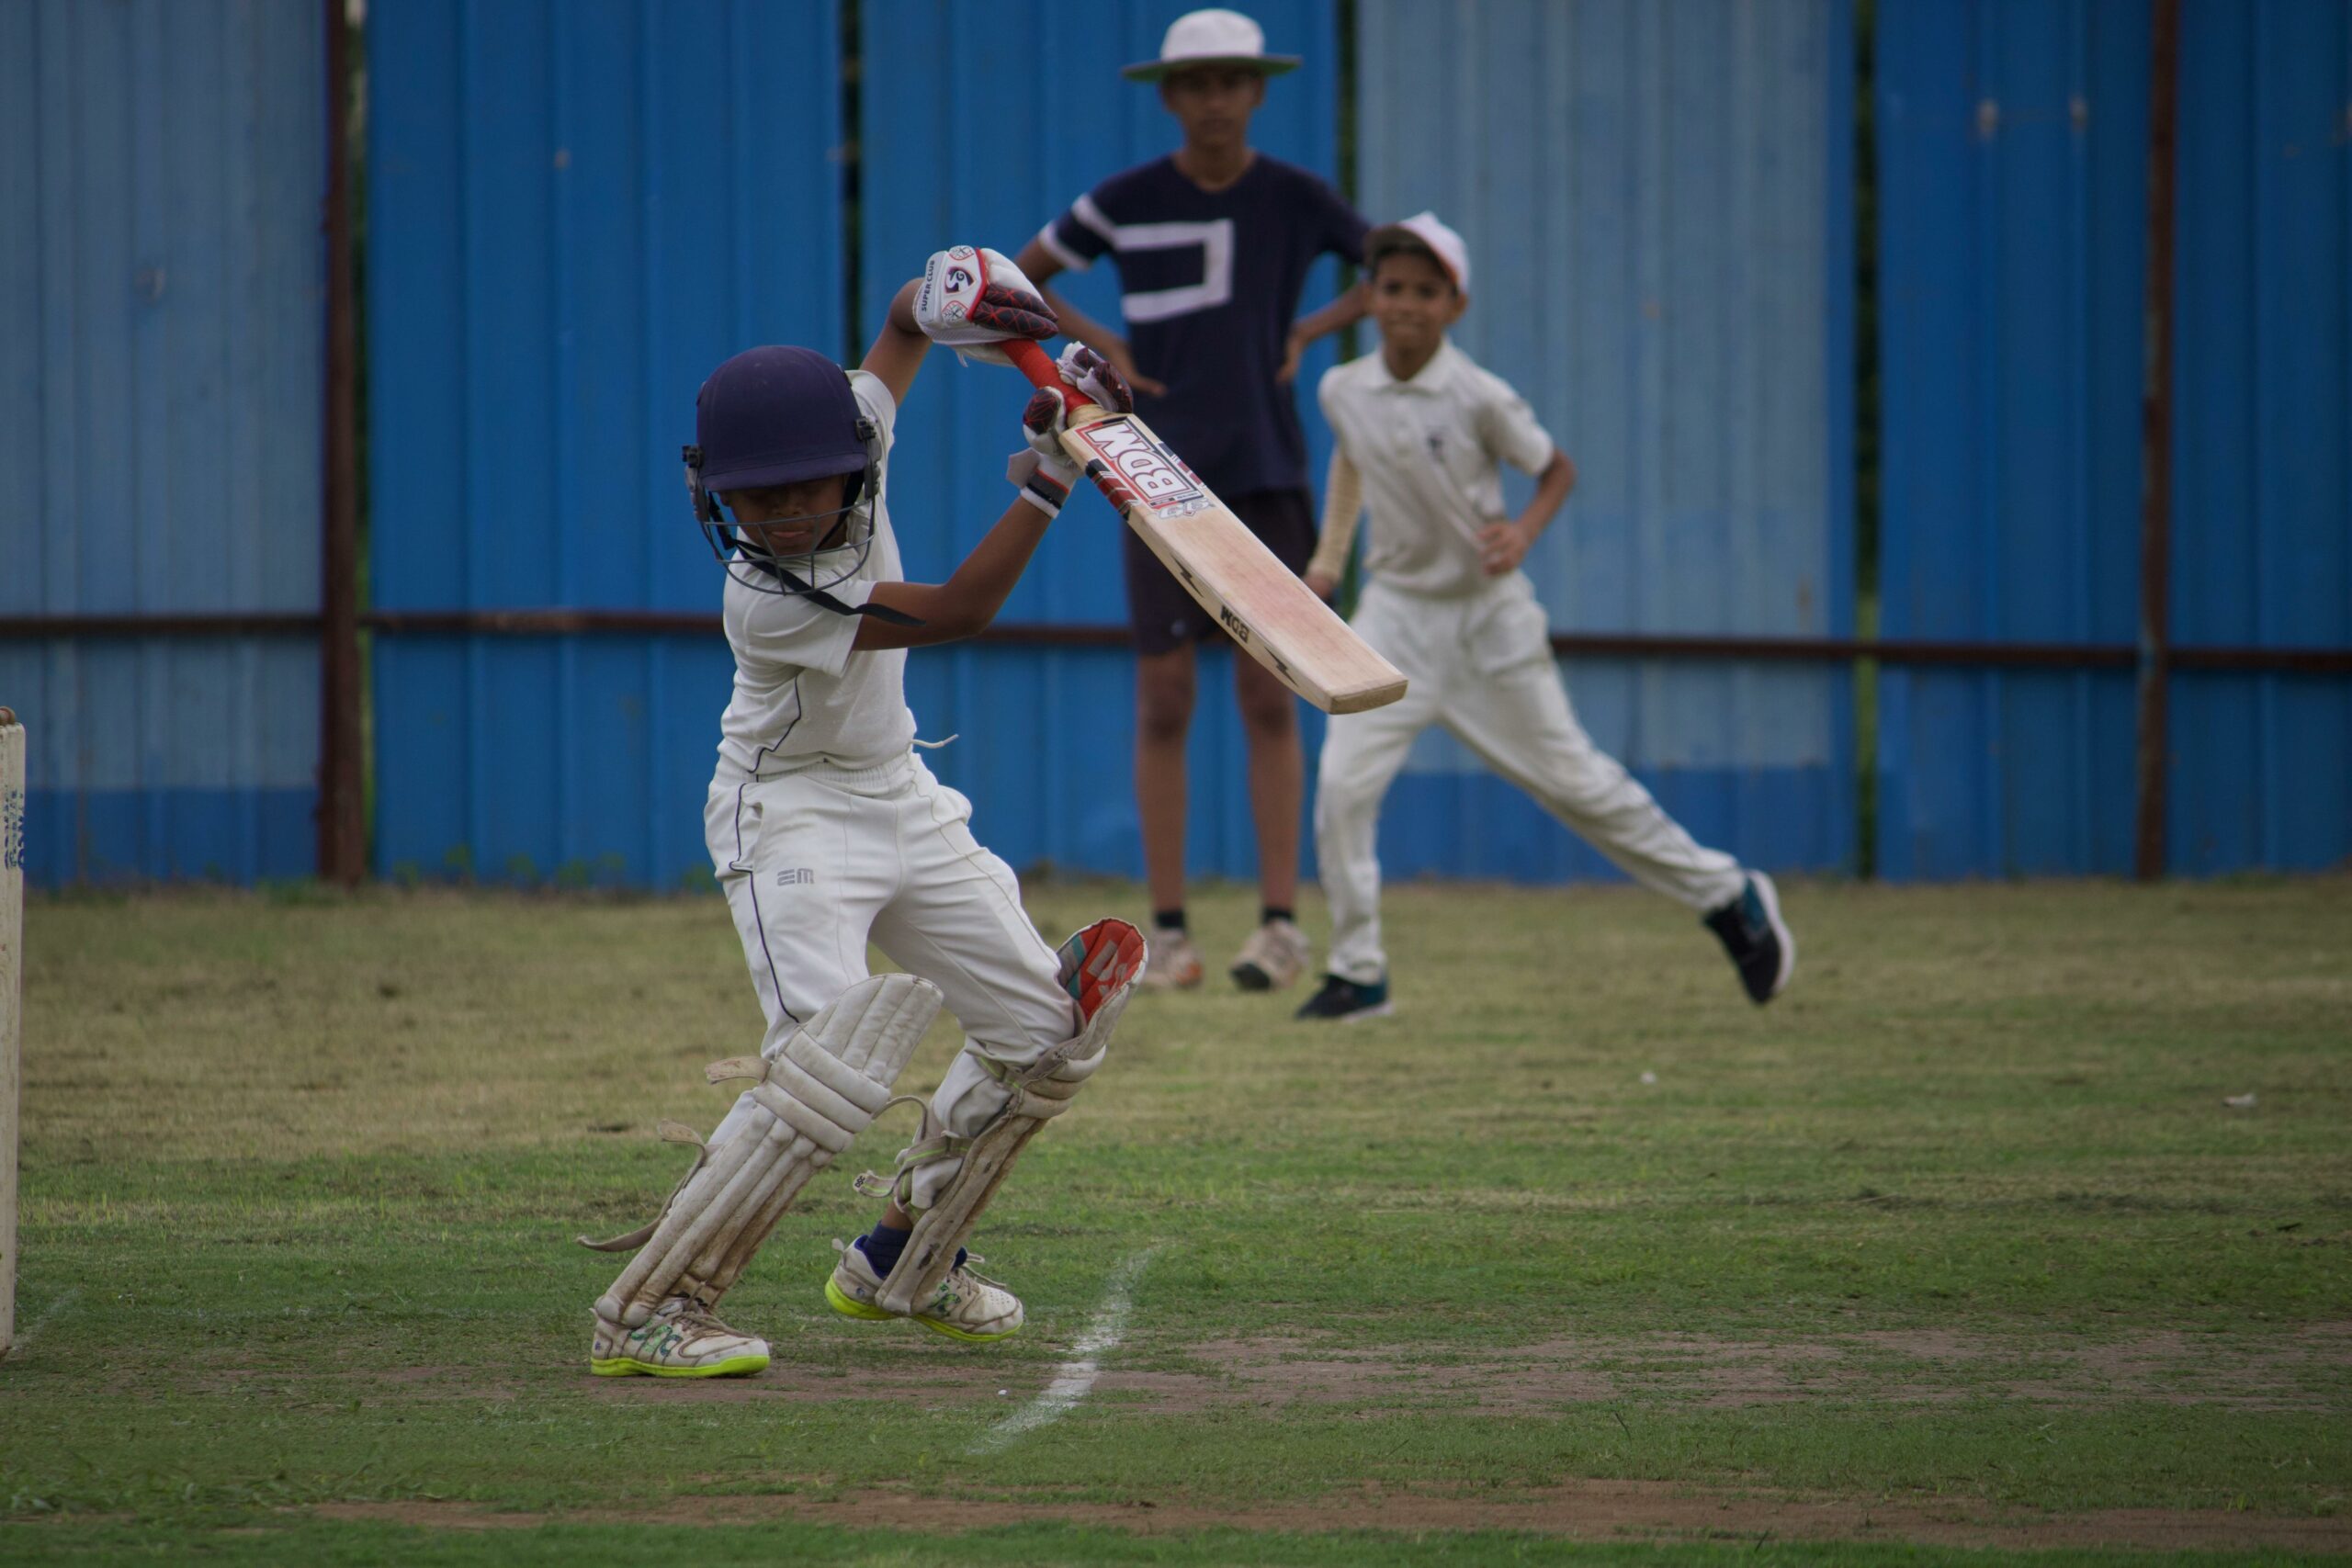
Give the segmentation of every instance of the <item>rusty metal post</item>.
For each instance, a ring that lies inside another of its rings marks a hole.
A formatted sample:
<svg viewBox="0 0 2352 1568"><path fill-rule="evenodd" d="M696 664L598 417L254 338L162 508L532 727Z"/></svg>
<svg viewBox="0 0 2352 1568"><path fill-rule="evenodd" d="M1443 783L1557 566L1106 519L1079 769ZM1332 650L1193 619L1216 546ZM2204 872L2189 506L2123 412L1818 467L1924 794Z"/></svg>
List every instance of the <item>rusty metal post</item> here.
<svg viewBox="0 0 2352 1568"><path fill-rule="evenodd" d="M2175 233L2176 158L2180 23L2180 0L2153 0L2149 120L2142 426L2142 521L2137 750L2136 876L2145 882L2162 877L2165 868L2168 687L2171 665L2168 611L2171 390Z"/></svg>
<svg viewBox="0 0 2352 1568"><path fill-rule="evenodd" d="M322 217L327 242L326 392L323 414L322 711L316 874L343 886L356 885L364 875L366 852L361 776L361 701L357 635L356 419L356 330L347 131L351 105L346 0L322 0L326 35L327 188Z"/></svg>

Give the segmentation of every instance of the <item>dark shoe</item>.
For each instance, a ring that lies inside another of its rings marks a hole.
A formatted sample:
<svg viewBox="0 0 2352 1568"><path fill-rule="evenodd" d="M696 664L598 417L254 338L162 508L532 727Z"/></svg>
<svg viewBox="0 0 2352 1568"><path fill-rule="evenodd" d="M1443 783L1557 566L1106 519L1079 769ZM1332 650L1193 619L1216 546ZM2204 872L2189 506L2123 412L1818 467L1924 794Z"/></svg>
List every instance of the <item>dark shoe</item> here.
<svg viewBox="0 0 2352 1568"><path fill-rule="evenodd" d="M1763 873L1749 873L1741 896L1704 917L1704 923L1715 933L1736 965L1747 996L1758 1006L1768 1002L1784 988L1793 971L1796 951L1793 936L1781 919L1774 883Z"/></svg>
<svg viewBox="0 0 2352 1568"><path fill-rule="evenodd" d="M1321 988L1297 1010L1294 1018L1303 1021L1321 1020L1349 1021L1388 1016L1393 1012L1385 978L1367 984L1358 984L1334 975L1327 975Z"/></svg>

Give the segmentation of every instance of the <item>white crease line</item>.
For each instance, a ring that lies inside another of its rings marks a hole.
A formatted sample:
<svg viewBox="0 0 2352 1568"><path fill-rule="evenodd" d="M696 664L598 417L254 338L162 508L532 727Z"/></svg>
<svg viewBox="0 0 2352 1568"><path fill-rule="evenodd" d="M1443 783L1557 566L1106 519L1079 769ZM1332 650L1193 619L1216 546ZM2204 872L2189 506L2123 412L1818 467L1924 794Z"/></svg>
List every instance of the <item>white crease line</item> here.
<svg viewBox="0 0 2352 1568"><path fill-rule="evenodd" d="M20 1355L40 1331L80 1298L81 1287L72 1287L58 1296L35 1318L19 1327L6 1354L11 1359Z"/></svg>
<svg viewBox="0 0 2352 1568"><path fill-rule="evenodd" d="M1064 1363L1051 1383L1036 1398L982 1434L968 1451L976 1454L998 1450L1025 1433L1062 1417L1090 1392L1099 1374L1099 1359L1119 1346L1132 1307L1131 1290L1137 1276L1160 1247L1155 1245L1130 1255L1114 1269L1107 1282L1104 1297L1088 1328L1073 1347L1076 1359Z"/></svg>

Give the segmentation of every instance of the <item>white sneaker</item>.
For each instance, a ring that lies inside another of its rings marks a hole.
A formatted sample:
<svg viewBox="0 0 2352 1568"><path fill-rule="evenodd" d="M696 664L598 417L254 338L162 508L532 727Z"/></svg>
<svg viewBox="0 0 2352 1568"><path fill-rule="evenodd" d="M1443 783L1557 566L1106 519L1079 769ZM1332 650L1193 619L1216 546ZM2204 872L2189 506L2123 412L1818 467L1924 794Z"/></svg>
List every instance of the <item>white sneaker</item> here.
<svg viewBox="0 0 2352 1568"><path fill-rule="evenodd" d="M1198 987L1204 976L1204 965L1198 952L1185 933L1154 930L1148 938L1148 954L1145 968L1135 983L1144 990L1166 990Z"/></svg>
<svg viewBox="0 0 2352 1568"><path fill-rule="evenodd" d="M1023 1303L1007 1289L973 1272L968 1265L981 1259L967 1257L967 1263L949 1271L929 1305L912 1314L913 1320L944 1336L968 1342L989 1342L1012 1337L1024 1324ZM825 1288L826 1302L840 1314L863 1320L885 1320L899 1315L886 1309L877 1301L882 1280L861 1247L835 1240L840 1258Z"/></svg>
<svg viewBox="0 0 2352 1568"><path fill-rule="evenodd" d="M1280 919L1266 921L1246 940L1228 973L1238 987L1249 992L1284 989L1295 982L1306 967L1313 952L1310 942L1293 921Z"/></svg>
<svg viewBox="0 0 2352 1568"><path fill-rule="evenodd" d="M663 1301L643 1325L635 1329L598 1317L592 1341L591 1370L597 1376L717 1377L756 1374L770 1365L769 1347L763 1339L735 1331L692 1297L673 1296Z"/></svg>

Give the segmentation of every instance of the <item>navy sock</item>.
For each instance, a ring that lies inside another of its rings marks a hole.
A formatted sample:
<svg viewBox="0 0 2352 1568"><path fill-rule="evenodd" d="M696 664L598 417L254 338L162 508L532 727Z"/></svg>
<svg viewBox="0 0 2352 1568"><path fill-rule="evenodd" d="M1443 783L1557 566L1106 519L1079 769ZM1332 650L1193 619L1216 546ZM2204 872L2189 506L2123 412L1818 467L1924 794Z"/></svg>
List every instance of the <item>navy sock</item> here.
<svg viewBox="0 0 2352 1568"><path fill-rule="evenodd" d="M887 1276L899 1259L911 1235L911 1230L890 1227L877 1222L856 1244L865 1254L877 1274Z"/></svg>
<svg viewBox="0 0 2352 1568"><path fill-rule="evenodd" d="M911 1229L892 1228L878 1222L854 1244L864 1251L877 1274L887 1277L900 1257L911 1235ZM963 1267L969 1254L959 1247L956 1267Z"/></svg>
<svg viewBox="0 0 2352 1568"><path fill-rule="evenodd" d="M1263 905L1261 908L1261 924L1269 923L1277 919L1295 923L1293 908Z"/></svg>
<svg viewBox="0 0 2352 1568"><path fill-rule="evenodd" d="M1182 908L1155 910L1154 915L1155 929L1183 933L1187 929L1186 912Z"/></svg>

